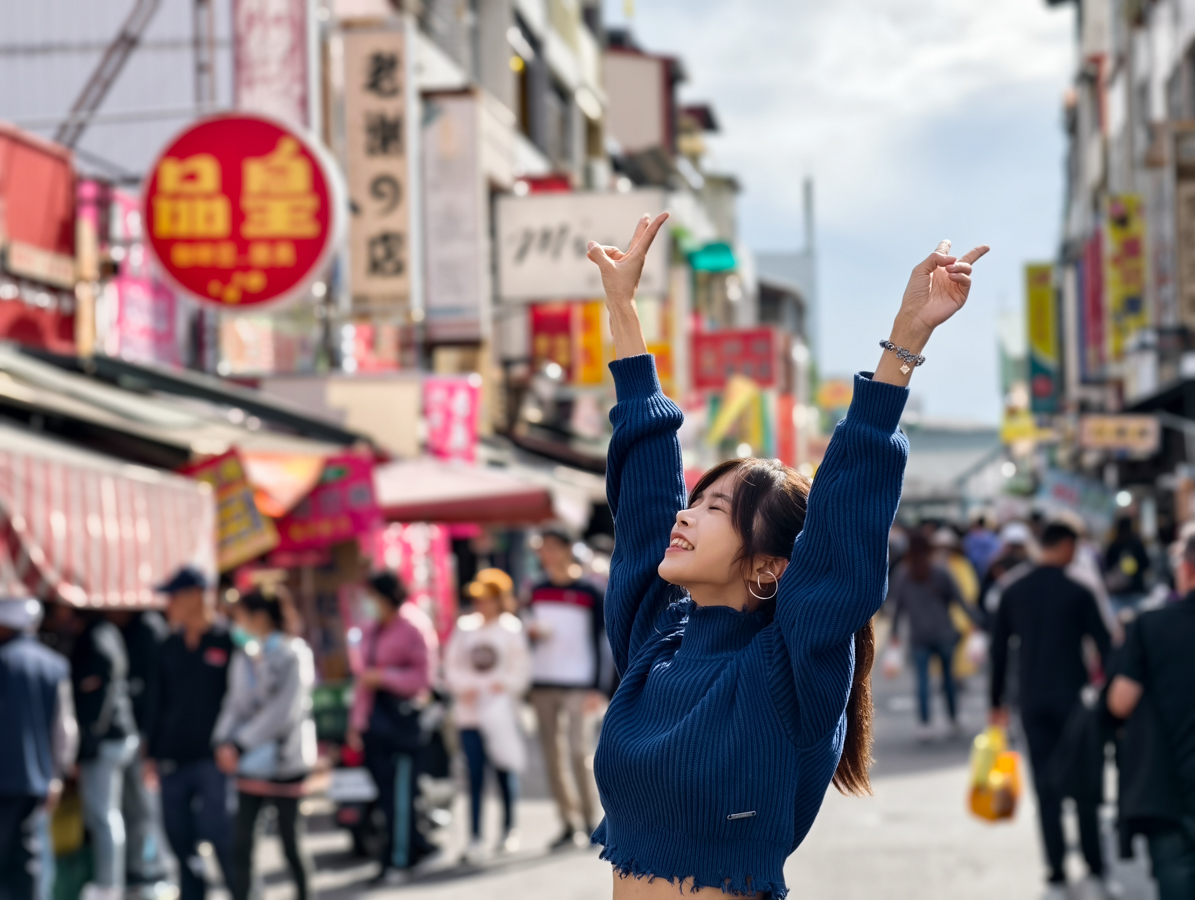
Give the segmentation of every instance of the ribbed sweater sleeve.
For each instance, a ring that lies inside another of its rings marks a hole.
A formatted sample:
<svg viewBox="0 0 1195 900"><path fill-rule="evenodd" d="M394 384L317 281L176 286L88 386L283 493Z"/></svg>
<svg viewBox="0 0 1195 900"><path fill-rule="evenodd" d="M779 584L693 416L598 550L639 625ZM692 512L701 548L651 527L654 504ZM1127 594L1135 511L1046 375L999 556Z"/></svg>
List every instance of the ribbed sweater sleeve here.
<svg viewBox="0 0 1195 900"><path fill-rule="evenodd" d="M604 607L606 627L617 670L622 674L639 646L652 632L657 614L675 597L675 589L657 575L656 570L665 553L677 512L686 504L682 457L676 431L684 419L680 409L661 392L652 355L638 355L610 363L617 391L617 404L609 415L614 429L607 456L607 496L615 524L615 543Z"/></svg>
<svg viewBox="0 0 1195 900"><path fill-rule="evenodd" d="M796 541L788 569L780 581L776 604L777 630L791 666L795 693L781 692L777 700L792 708L778 710L794 727L793 738L803 747L821 738L838 725L850 689L853 653L852 635L874 615L885 599L888 565L888 537L899 501L908 448L907 439L896 429L909 392L904 388L872 380L869 372L855 376L853 398L846 418L838 424L812 485L804 527Z"/></svg>

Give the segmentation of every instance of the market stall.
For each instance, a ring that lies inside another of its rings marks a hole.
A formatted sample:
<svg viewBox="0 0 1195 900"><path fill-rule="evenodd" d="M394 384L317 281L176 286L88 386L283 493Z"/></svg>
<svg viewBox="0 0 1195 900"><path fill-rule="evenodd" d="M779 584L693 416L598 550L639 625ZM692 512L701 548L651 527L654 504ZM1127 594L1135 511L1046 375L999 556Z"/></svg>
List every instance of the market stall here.
<svg viewBox="0 0 1195 900"><path fill-rule="evenodd" d="M210 488L191 479L118 461L8 426L0 425L0 584L11 590L21 586L44 600L60 600L82 607L125 608L153 606L156 601L153 586L163 581L180 566L188 563L209 572L214 571L214 502Z"/></svg>

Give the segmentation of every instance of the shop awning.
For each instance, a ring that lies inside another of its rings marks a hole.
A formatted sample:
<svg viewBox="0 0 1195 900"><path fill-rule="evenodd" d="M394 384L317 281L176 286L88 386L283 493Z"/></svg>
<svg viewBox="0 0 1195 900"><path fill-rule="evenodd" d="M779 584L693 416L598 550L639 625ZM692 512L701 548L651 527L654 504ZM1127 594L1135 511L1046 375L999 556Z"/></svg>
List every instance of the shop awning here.
<svg viewBox="0 0 1195 900"><path fill-rule="evenodd" d="M181 565L193 564L210 573L214 571L214 503L210 487L190 479L130 464L74 448L10 426L0 425L0 583L10 591L17 582L41 599L65 601L77 606L112 608L146 607L155 604L153 586L162 582Z"/></svg>
<svg viewBox="0 0 1195 900"><path fill-rule="evenodd" d="M405 522L533 523L553 518L552 494L545 487L528 483L500 470L484 467L450 463L427 458L392 462L375 468L375 492L384 516L388 521Z"/></svg>

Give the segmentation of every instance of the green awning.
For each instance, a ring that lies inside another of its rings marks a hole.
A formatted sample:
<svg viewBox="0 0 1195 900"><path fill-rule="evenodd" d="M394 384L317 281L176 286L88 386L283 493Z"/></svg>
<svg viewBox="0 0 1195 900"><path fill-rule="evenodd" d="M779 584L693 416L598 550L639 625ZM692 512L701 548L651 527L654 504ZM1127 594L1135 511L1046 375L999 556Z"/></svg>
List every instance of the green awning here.
<svg viewBox="0 0 1195 900"><path fill-rule="evenodd" d="M689 261L691 266L695 271L722 272L733 270L738 266L732 247L724 242L715 242L707 244L703 247L689 254Z"/></svg>

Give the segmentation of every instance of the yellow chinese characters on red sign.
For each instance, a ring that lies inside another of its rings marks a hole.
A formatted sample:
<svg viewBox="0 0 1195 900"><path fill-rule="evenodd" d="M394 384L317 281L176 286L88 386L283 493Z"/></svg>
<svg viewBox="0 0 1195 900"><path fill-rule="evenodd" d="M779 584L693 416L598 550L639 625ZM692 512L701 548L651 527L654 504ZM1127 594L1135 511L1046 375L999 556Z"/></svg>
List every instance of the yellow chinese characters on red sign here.
<svg viewBox="0 0 1195 900"><path fill-rule="evenodd" d="M224 308L255 307L293 297L304 291L328 263L334 243L339 207L330 174L318 152L299 135L282 125L258 116L235 114L201 120L176 137L158 159L145 190L145 212L149 244L162 268L180 288L202 301Z"/></svg>

